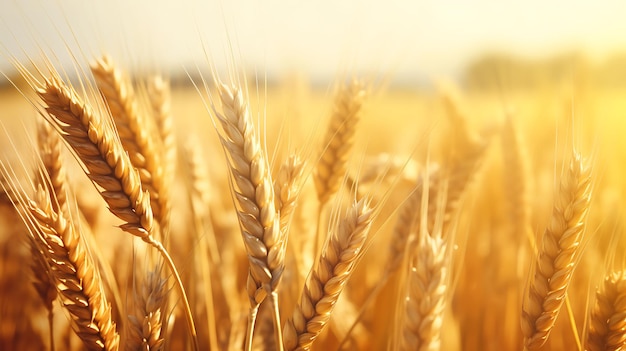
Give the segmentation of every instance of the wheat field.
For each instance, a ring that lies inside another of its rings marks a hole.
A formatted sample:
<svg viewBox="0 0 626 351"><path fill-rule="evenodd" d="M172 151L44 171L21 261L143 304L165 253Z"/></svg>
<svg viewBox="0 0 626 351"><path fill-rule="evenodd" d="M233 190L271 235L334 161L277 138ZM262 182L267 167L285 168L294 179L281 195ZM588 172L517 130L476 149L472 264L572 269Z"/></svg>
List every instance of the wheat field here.
<svg viewBox="0 0 626 351"><path fill-rule="evenodd" d="M386 88L365 77L340 77L323 89L296 78L265 85L241 74L203 74L190 84L174 83L159 73L136 75L117 64L114 56L91 57L88 68L71 78L49 61L34 68L14 63L21 73L0 94L2 133L0 219L0 350L99 350L412 350L621 350L626 344L626 263L623 258L625 132L626 92L583 79L508 90L463 89L447 83L434 90Z"/></svg>

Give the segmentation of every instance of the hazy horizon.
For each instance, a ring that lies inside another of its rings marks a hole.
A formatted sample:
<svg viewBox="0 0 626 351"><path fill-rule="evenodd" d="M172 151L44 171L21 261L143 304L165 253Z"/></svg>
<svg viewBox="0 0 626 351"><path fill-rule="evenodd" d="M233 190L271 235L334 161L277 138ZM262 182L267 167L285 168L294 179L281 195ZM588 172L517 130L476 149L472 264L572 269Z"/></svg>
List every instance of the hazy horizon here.
<svg viewBox="0 0 626 351"><path fill-rule="evenodd" d="M433 79L455 77L469 60L485 52L501 51L532 58L544 57L565 51L581 51L595 60L626 47L626 22L622 18L626 4L618 1L606 1L601 3L554 1L499 2L483 0L473 2L451 1L349 1L333 2L326 0L313 3L272 1L258 2L250 0L224 1L187 1L183 4L144 0L125 3L121 1L81 1L5 0L0 18L0 68L4 73L13 70L8 58L12 56L19 60L40 55L40 50L60 63L72 64L66 46L78 57L91 59L106 51L128 67L173 69L179 71L212 64L221 69L227 68L235 57L237 67L274 77L296 72L308 77L330 77L353 71L415 79Z"/></svg>

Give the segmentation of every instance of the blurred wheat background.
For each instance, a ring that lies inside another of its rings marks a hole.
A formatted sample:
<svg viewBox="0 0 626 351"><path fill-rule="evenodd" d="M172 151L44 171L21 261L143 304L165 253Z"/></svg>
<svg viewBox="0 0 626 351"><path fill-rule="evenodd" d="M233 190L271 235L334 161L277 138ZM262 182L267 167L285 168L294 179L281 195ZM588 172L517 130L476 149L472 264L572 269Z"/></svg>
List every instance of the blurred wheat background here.
<svg viewBox="0 0 626 351"><path fill-rule="evenodd" d="M405 350L620 350L626 346L624 206L626 199L626 36L625 5L620 2L461 2L407 1L279 2L55 1L31 0L0 3L0 184L0 349L259 350Z"/></svg>

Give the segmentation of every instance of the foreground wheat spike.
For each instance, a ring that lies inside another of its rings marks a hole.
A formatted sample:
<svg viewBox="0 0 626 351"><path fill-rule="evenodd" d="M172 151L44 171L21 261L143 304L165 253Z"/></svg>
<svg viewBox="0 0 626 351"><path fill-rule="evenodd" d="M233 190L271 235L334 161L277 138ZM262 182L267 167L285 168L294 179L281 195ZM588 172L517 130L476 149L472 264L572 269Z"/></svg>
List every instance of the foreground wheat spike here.
<svg viewBox="0 0 626 351"><path fill-rule="evenodd" d="M591 313L590 318L588 335L586 343L586 349L590 351L612 350L610 351L623 350L626 346L626 271L614 271L606 276L603 284L597 292L595 305Z"/></svg>
<svg viewBox="0 0 626 351"><path fill-rule="evenodd" d="M536 261L531 268L530 284L524 297L521 322L525 346L529 350L537 349L545 343L555 322L566 295L569 284L571 280L577 258L580 254L580 246L584 230L586 216L589 208L592 187L591 182L590 168L585 165L579 153L574 152L566 173L562 175L560 186L555 198L551 219L543 235L542 245L539 251Z"/></svg>
<svg viewBox="0 0 626 351"><path fill-rule="evenodd" d="M83 163L90 178L96 184L102 188L101 195L107 203L111 212L125 222L121 229L141 238L146 242L150 242L154 219L148 194L142 188L139 175L113 132L97 113L79 99L75 92L63 82L54 77L45 81L44 86L37 92L46 105L46 110L56 124L63 132L62 136L74 150Z"/></svg>
<svg viewBox="0 0 626 351"><path fill-rule="evenodd" d="M125 231L140 238L145 242L157 249L174 275L183 305L194 349L197 349L196 333L187 298L178 272L168 252L153 235L154 218L151 207L149 194L143 191L138 171L133 166L128 156L124 151L121 144L107 123L77 96L74 90L54 75L53 77L45 80L45 84L36 91L45 104L45 109L51 120L61 131L64 138L82 162L88 176L97 187L101 195L109 207L110 211L125 222L121 227Z"/></svg>
<svg viewBox="0 0 626 351"><path fill-rule="evenodd" d="M328 240L324 248L316 266L310 273L302 293L300 302L294 311L292 318L287 321L284 328L284 345L286 350L308 350L327 324L334 306L337 301L355 266L363 252L363 246L369 233L374 215L374 210L370 208L367 198L354 203Z"/></svg>
<svg viewBox="0 0 626 351"><path fill-rule="evenodd" d="M329 126L324 139L323 150L314 174L314 178L319 200L321 204L325 204L336 191L339 187L341 180L345 176L347 167L347 158L352 147L353 139L360 116L359 116L365 96L365 91L362 84L357 81L353 81L350 85L341 87L335 98L334 106Z"/></svg>
<svg viewBox="0 0 626 351"><path fill-rule="evenodd" d="M61 302L71 317L73 327L76 333L82 340L86 348L90 350L117 350L119 346L119 337L111 317L111 308L106 298L100 276L93 259L71 219L65 218L63 212L54 212L51 199L46 190L40 187L37 192L35 201L29 200L23 195L19 206L23 206L26 213L25 218L32 231L33 240L37 242L44 260L49 269L50 277L57 289Z"/></svg>
<svg viewBox="0 0 626 351"><path fill-rule="evenodd" d="M448 271L447 247L445 239L440 236L427 234L418 236L417 248L411 257L406 298L405 297L404 321L402 325L402 350L439 350L441 342L441 330L443 322L443 314L446 302Z"/></svg>
<svg viewBox="0 0 626 351"><path fill-rule="evenodd" d="M150 136L157 130L152 120L139 113L133 87L129 79L115 66L110 57L105 56L92 65L92 72L114 120L123 148L127 151L133 165L139 172L142 187L150 193L151 205L155 217L162 227L168 226L164 221L164 210L169 209L169 198L166 193L161 156L156 139Z"/></svg>
<svg viewBox="0 0 626 351"><path fill-rule="evenodd" d="M278 317L277 288L284 270L285 239L281 235L279 224L280 219L275 207L275 198L272 178L269 172L269 164L253 125L248 106L240 89L220 84L219 93L223 113L214 112L222 127L218 132L220 139L228 157L233 195L236 205L242 234L249 261L249 271L247 289L251 305L251 313L248 333L247 348L251 347L251 333L259 306L269 293L275 306L275 328L279 335L280 321Z"/></svg>
<svg viewBox="0 0 626 351"><path fill-rule="evenodd" d="M162 350L165 343L163 327L163 320L166 314L165 307L168 289L167 284L167 280L161 277L160 268L150 272L143 278L144 280L140 287L140 291L135 293L135 314L128 316L131 334L127 341L127 350L148 350L153 351Z"/></svg>

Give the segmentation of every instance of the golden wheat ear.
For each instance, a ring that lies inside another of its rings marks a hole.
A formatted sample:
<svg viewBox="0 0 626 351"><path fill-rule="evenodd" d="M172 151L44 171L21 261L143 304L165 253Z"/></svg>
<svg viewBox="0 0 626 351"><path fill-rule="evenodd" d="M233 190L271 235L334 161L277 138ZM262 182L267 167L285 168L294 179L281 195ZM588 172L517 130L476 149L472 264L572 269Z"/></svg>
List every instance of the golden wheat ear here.
<svg viewBox="0 0 626 351"><path fill-rule="evenodd" d="M170 200L165 188L165 183L162 156L157 142L161 138L154 138L157 129L153 119L140 112L131 81L121 70L117 68L110 57L105 56L92 65L92 71L99 89L109 109L122 145L129 155L132 165L138 170L141 184L144 190L148 191L150 195L150 201L153 215L161 227L167 227L166 214L170 207Z"/></svg>
<svg viewBox="0 0 626 351"><path fill-rule="evenodd" d="M374 209L370 208L368 200L364 199L354 203L329 238L318 260L317 264L311 271L303 289L299 303L296 307L291 318L284 325L284 346L286 350L309 350L328 322L334 306L338 299L357 262L363 253L363 247L368 236L375 213Z"/></svg>
<svg viewBox="0 0 626 351"><path fill-rule="evenodd" d="M167 314L165 310L168 292L167 279L163 278L160 265L156 269L147 273L140 283L138 292L135 292L134 301L134 314L128 315L130 334L126 341L126 348L133 350L162 350L165 344L165 330L163 330L163 323Z"/></svg>
<svg viewBox="0 0 626 351"><path fill-rule="evenodd" d="M319 200L322 205L328 202L331 196L336 193L347 170L347 160L353 143L353 139L360 116L362 106L365 95L365 91L363 85L357 81L353 81L349 85L341 87L336 96L329 126L324 138L323 148L314 174L314 178Z"/></svg>
<svg viewBox="0 0 626 351"><path fill-rule="evenodd" d="M39 184L33 201L23 189L14 182L9 185L13 202L29 231L29 239L33 246L33 253L41 263L41 267L47 276L49 284L56 289L56 296L67 312L74 332L82 341L85 348L89 350L119 350L119 336L116 330L116 325L111 316L111 307L107 300L100 274L83 236L71 218L66 218L64 212L52 204L58 203L53 192L47 186ZM1 172L6 174L7 170L3 164ZM51 348L54 348L54 340L51 336ZM45 299L50 299L52 295L48 295Z"/></svg>
<svg viewBox="0 0 626 351"><path fill-rule="evenodd" d="M247 289L251 307L246 346L247 351L252 347L252 333L260 305L269 294L275 307L275 328L278 345L282 346L282 340L278 307L278 298L277 289L284 270L285 239L280 232L280 218L275 207L274 187L267 158L256 133L250 114L248 105L240 89L221 84L218 89L223 112L213 111L222 128L217 130L226 154L230 170L230 179L232 194L235 201L242 235L249 261L249 271L247 283Z"/></svg>
<svg viewBox="0 0 626 351"><path fill-rule="evenodd" d="M603 284L597 291L595 305L590 315L589 322L589 329L586 344L586 349L590 351L611 350L623 350L626 346L626 303L626 272L622 271L616 271L608 274L605 278Z"/></svg>
<svg viewBox="0 0 626 351"><path fill-rule="evenodd" d="M188 301L181 279L170 255L157 238L158 228L154 220L149 193L143 190L139 173L134 167L128 155L109 124L87 104L83 102L74 90L54 75L46 81L37 91L53 124L60 130L61 134L83 165L85 172L94 184L113 214L125 222L120 227L125 231L140 238L159 252L172 272L175 279L179 294L182 300L189 331L194 349L197 349L196 331Z"/></svg>
<svg viewBox="0 0 626 351"><path fill-rule="evenodd" d="M524 336L524 346L531 351L537 349L545 344L558 316L566 295L581 250L581 246L586 220L591 198L592 182L590 173L591 169L587 166L579 153L574 152L565 174L562 175L560 186L555 198L552 215L548 225L543 235L542 244L536 260L531 267L531 275L528 289L524 297L521 316L521 323Z"/></svg>

